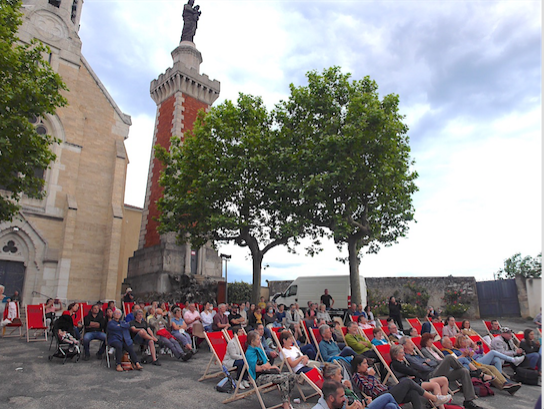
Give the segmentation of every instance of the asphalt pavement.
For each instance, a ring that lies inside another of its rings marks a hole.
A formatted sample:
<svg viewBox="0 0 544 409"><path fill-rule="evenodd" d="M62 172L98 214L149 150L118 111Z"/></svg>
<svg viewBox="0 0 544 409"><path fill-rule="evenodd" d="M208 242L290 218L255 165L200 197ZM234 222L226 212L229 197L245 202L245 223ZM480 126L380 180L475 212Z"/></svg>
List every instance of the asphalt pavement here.
<svg viewBox="0 0 544 409"><path fill-rule="evenodd" d="M92 355L91 361L67 362L64 366L59 358L48 361L49 342L26 342L26 338L1 338L0 343L0 408L47 409L88 409L117 408L121 409L148 408L172 409L197 408L234 408L247 409L260 407L257 398L253 396L224 405L222 401L229 395L215 391L214 387L220 378L198 382L211 356L206 345L191 360L182 362L168 356L161 357L162 366L145 365L142 371L115 372L114 366L109 369ZM477 399L476 403L486 409L532 409L542 391L540 386L524 386L514 395L494 389L494 396ZM532 326L521 320L501 320L501 325L507 325L517 332ZM270 405L280 402L279 392L273 391L264 395L265 404ZM315 397L306 402L292 404L295 409L308 409L313 407L317 401ZM479 321L473 321L472 327L483 334L483 324ZM459 393L454 396L453 403L462 404L464 397ZM91 343L91 355L97 350L99 345L98 341ZM308 386L302 386L305 392L312 391ZM299 397L296 391L292 397ZM409 404L402 407L409 409Z"/></svg>

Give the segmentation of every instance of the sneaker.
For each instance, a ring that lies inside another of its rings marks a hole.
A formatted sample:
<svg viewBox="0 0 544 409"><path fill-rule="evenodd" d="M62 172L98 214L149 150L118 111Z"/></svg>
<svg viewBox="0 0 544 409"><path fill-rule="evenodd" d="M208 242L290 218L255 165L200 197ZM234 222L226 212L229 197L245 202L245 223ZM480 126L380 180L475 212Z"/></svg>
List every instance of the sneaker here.
<svg viewBox="0 0 544 409"><path fill-rule="evenodd" d="M238 388L241 390L245 390L246 388L244 384L243 385L243 381L241 382L239 382L239 384Z"/></svg>
<svg viewBox="0 0 544 409"><path fill-rule="evenodd" d="M436 395L437 397L437 401L434 403L438 406L449 402L452 398L450 394L446 394L448 395Z"/></svg>
<svg viewBox="0 0 544 409"><path fill-rule="evenodd" d="M465 401L464 400L463 405L465 408L466 409L483 409L483 408L475 404L474 401Z"/></svg>
<svg viewBox="0 0 544 409"><path fill-rule="evenodd" d="M514 357L512 362L515 366L519 366L525 359L525 356L520 356L518 357Z"/></svg>
<svg viewBox="0 0 544 409"><path fill-rule="evenodd" d="M159 366L161 366L161 364L158 360L158 359L154 361L152 361L152 365Z"/></svg>
<svg viewBox="0 0 544 409"><path fill-rule="evenodd" d="M188 361L192 357L192 353L190 352L188 352L180 358L184 361Z"/></svg>
<svg viewBox="0 0 544 409"><path fill-rule="evenodd" d="M247 380L243 380L242 383L246 388L249 388L251 386L249 382Z"/></svg>
<svg viewBox="0 0 544 409"><path fill-rule="evenodd" d="M108 352L109 355L113 355L115 352L115 348L111 347L110 348Z"/></svg>

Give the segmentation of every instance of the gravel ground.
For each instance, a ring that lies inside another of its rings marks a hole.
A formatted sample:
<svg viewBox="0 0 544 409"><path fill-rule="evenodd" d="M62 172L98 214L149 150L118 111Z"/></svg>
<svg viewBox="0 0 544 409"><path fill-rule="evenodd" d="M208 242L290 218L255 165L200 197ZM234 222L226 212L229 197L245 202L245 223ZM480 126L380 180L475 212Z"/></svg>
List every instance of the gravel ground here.
<svg viewBox="0 0 544 409"><path fill-rule="evenodd" d="M144 365L144 370L119 373L107 367L94 358L87 362L68 362L63 366L61 359L48 360L50 342L35 342L27 343L25 339L3 338L0 342L0 372L2 376L2 386L0 390L0 408L40 409L45 408L83 408L87 409L102 408L180 408L259 408L258 399L252 396L223 406L222 401L229 395L216 392L213 388L220 378L198 382L198 378L202 375L211 355L207 347L202 348L189 362L181 362L169 357L161 357L162 367ZM541 387L524 385L514 396L495 389L495 396L477 399L477 405L487 409L533 409L541 391ZM501 325L507 325L517 332L524 329L528 323L521 320L501 320ZM271 405L279 402L279 393L274 391L263 396L266 404ZM308 401L292 405L296 409L310 409L317 401L317 396ZM472 324L473 328L483 334L483 324L476 319ZM463 397L459 392L454 398L454 403L462 405ZM99 342L92 342L91 353L97 350ZM310 388L303 386L304 392L311 392ZM292 397L299 397L296 391ZM403 405L408 409L412 405Z"/></svg>

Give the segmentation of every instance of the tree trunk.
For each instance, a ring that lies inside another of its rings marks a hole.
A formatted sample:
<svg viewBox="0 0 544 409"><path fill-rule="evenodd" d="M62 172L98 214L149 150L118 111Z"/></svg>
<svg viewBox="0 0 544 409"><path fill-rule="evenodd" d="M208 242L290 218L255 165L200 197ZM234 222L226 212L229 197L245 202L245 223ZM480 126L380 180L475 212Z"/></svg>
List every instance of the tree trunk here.
<svg viewBox="0 0 544 409"><path fill-rule="evenodd" d="M251 302L256 304L260 302L261 290L261 282L262 262L263 256L262 252L258 251L257 250L256 254L252 253L253 265L253 277L252 300Z"/></svg>
<svg viewBox="0 0 544 409"><path fill-rule="evenodd" d="M351 298L351 303L362 304L360 283L359 274L359 263L358 254L360 250L359 241L356 237L350 236L347 243L348 247L349 268L350 274Z"/></svg>

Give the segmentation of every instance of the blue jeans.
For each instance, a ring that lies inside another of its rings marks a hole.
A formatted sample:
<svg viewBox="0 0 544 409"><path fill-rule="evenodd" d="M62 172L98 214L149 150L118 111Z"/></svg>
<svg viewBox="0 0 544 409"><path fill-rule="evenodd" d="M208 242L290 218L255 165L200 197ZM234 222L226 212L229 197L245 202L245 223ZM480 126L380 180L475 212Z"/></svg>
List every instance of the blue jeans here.
<svg viewBox="0 0 544 409"><path fill-rule="evenodd" d="M74 326L74 337L78 340L80 340L81 337L80 332L78 327Z"/></svg>
<svg viewBox="0 0 544 409"><path fill-rule="evenodd" d="M310 360L315 360L317 353L314 346L310 344L308 344L301 347L300 346L301 351L303 354L308 356Z"/></svg>
<svg viewBox="0 0 544 409"><path fill-rule="evenodd" d="M95 331L91 332L86 332L84 335L83 340L83 344L85 355L85 356L89 356L90 354L90 342L93 340L98 340L102 341L98 354L100 355L104 353L105 349L106 334L104 332L98 331Z"/></svg>
<svg viewBox="0 0 544 409"><path fill-rule="evenodd" d="M347 347L347 346L340 352L339 356L345 357L350 356L356 356L357 354L351 347Z"/></svg>
<svg viewBox="0 0 544 409"><path fill-rule="evenodd" d="M237 380L241 380L240 377L242 370L244 366L244 361L241 359L239 359L234 361L233 366L237 368L236 379ZM244 375L242 379L244 380L248 380L248 371L245 371Z"/></svg>
<svg viewBox="0 0 544 409"><path fill-rule="evenodd" d="M109 342L109 346L113 347L116 351L115 356L117 365L120 365L123 355L124 355L123 350L128 352L131 360L134 364L139 362L136 354L134 351L133 346L117 340Z"/></svg>
<svg viewBox="0 0 544 409"><path fill-rule="evenodd" d="M372 401L366 408L369 409L401 409L397 403L392 395L388 393L384 393Z"/></svg>
<svg viewBox="0 0 544 409"><path fill-rule="evenodd" d="M535 368L541 369L541 356L538 352L534 352L526 355L526 359L529 363L529 367L534 369Z"/></svg>
<svg viewBox="0 0 544 409"><path fill-rule="evenodd" d="M502 373L502 360L509 362L513 362L513 357L508 356L499 352L495 350L491 350L486 354L482 356L477 356L479 357L474 356L476 362L487 365L492 365L496 367Z"/></svg>

